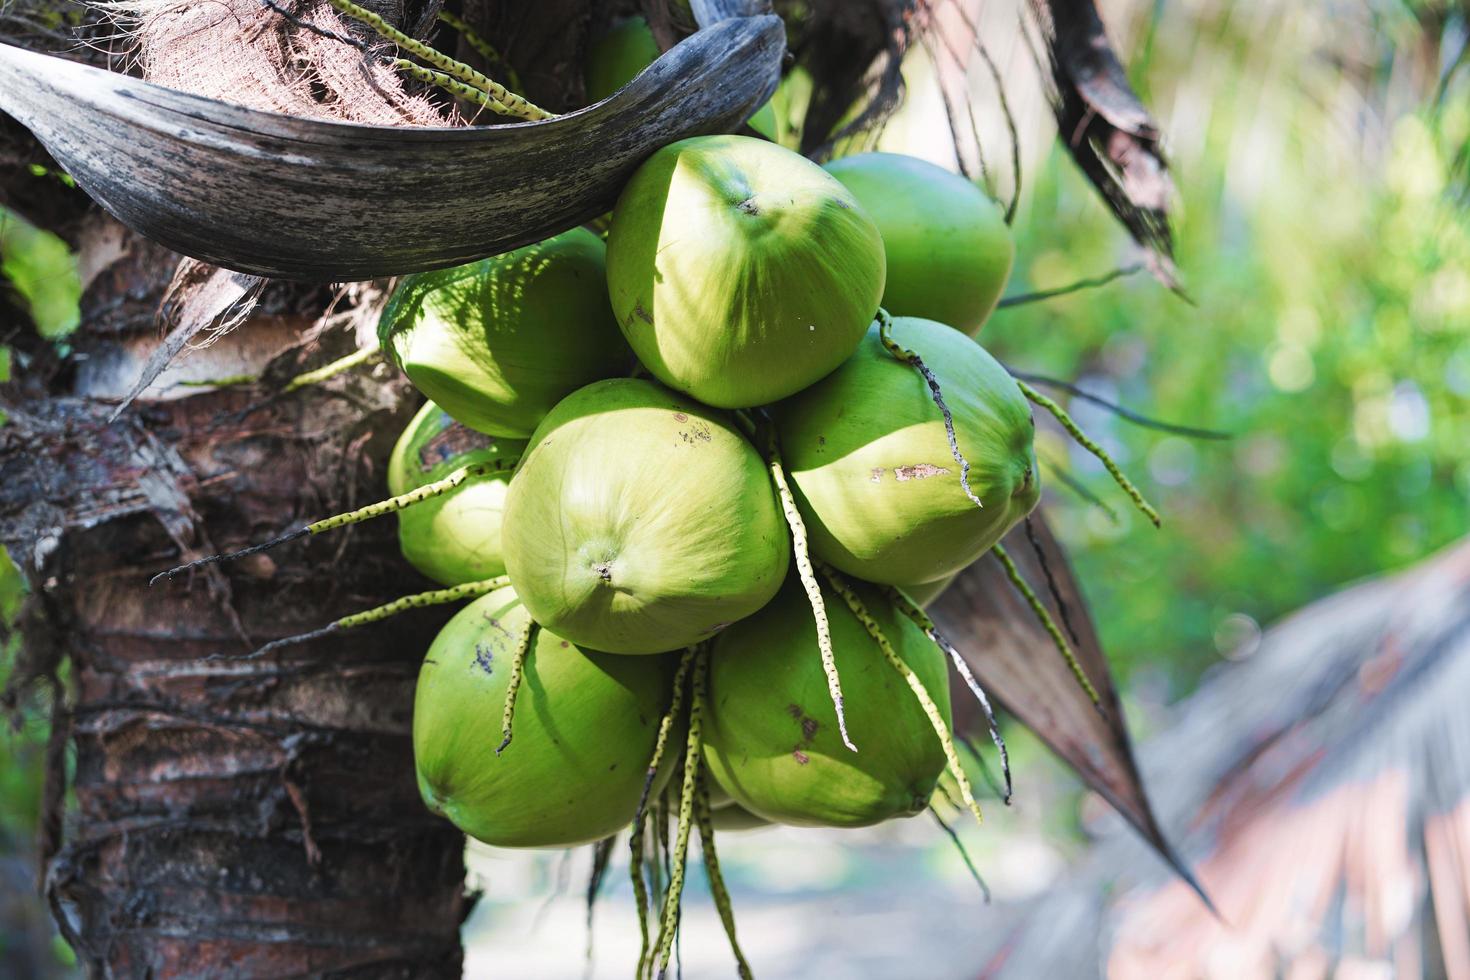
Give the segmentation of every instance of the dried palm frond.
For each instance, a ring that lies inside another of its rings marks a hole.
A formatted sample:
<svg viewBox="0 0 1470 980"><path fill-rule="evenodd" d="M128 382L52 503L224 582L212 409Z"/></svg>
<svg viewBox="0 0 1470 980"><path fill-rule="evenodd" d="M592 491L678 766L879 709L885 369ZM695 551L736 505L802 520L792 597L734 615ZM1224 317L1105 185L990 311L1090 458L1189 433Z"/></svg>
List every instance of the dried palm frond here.
<svg viewBox="0 0 1470 980"><path fill-rule="evenodd" d="M1212 967L1244 980L1302 975L1467 976L1470 969L1470 714L1464 707L1470 684L1470 538L1405 573L1363 584L1317 602L1265 633L1251 657L1220 672L1177 708L1178 724L1149 741L1141 754L1167 824L1188 827L1183 849L1199 858L1200 878L1220 908L1218 916L1139 859L1137 844L1119 837L1100 845L1080 871L1031 909L1023 925L1005 938L987 975L1133 978L1213 975ZM1069 918L1064 942L1056 929L1063 914Z"/></svg>

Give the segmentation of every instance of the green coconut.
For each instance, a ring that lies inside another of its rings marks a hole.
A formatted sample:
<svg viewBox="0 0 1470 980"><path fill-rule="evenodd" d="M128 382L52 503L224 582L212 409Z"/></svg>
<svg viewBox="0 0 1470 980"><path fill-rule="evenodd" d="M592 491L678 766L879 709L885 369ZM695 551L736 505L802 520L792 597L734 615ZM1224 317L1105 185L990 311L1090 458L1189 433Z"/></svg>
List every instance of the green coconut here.
<svg viewBox="0 0 1470 980"><path fill-rule="evenodd" d="M661 52L646 19L641 16L633 16L619 19L603 34L593 41L589 48L585 68L585 85L588 102L595 102L606 98L621 88L657 59Z"/></svg>
<svg viewBox="0 0 1470 980"><path fill-rule="evenodd" d="M608 289L619 325L642 363L663 383L713 406L733 408L767 404L799 391L835 369L858 345L883 293L884 251L878 230L850 193L836 180L802 156L760 139L713 135L678 141L657 151L635 172L617 203L608 241Z"/></svg>
<svg viewBox="0 0 1470 980"><path fill-rule="evenodd" d="M589 47L585 71L586 96L589 102L601 101L620 89L655 61L661 53L659 46L646 19L639 14L619 19ZM748 122L752 129L771 139L777 139L779 129L774 105L774 97L758 109Z"/></svg>
<svg viewBox="0 0 1470 980"><path fill-rule="evenodd" d="M713 829L719 832L737 832L761 829L772 826L773 822L757 815L732 802L728 805L713 810L711 814L711 822Z"/></svg>
<svg viewBox="0 0 1470 980"><path fill-rule="evenodd" d="M526 439L558 399L589 382L627 372L633 359L612 318L606 295L605 246L593 232L578 228L530 246L463 266L407 276L387 305L379 325L380 338L416 387L458 422L486 434Z"/></svg>
<svg viewBox="0 0 1470 980"><path fill-rule="evenodd" d="M722 414L643 379L611 379L582 388L558 404L537 429L507 494L502 533L508 572L536 620L582 646L618 653L654 653L685 647L760 609L779 589L789 562L789 535L760 455Z"/></svg>
<svg viewBox="0 0 1470 980"><path fill-rule="evenodd" d="M513 847L568 847L605 838L628 826L636 813L661 718L669 706L676 663L672 658L628 658L586 651L542 628L527 656L514 714L513 740L500 755L502 708L518 640L531 618L511 588L505 588L480 598L457 613L433 641L421 668L415 695L413 741L418 783L424 803L468 834L490 845Z"/></svg>
<svg viewBox="0 0 1470 980"><path fill-rule="evenodd" d="M941 414L924 379L910 364L895 359L882 345L876 323L852 358L827 378L777 407L776 417L784 459L809 534L811 553L841 570L866 581L901 585L938 580L972 563L1036 506L1040 491L1033 448L1034 427L1029 404L1005 369L972 339L937 322L913 318L894 319L893 339L919 354L938 379L952 414L959 448L970 464L968 485L984 506L978 508L963 491L960 466L952 456Z"/></svg>
<svg viewBox="0 0 1470 980"><path fill-rule="evenodd" d="M914 693L838 595L824 586L823 591L844 698L848 729L859 750L855 754L843 744L824 675L812 611L798 579L794 576L763 611L730 627L715 640L712 650L703 750L711 773L740 806L763 818L800 826L857 827L917 813L925 808L947 763L942 746ZM853 588L903 660L915 672L949 723L947 663L938 648L875 587L855 582Z"/></svg>
<svg viewBox="0 0 1470 980"><path fill-rule="evenodd" d="M711 823L716 831L740 831L756 829L771 826L772 822L749 811L737 803L732 795L714 777L706 768L704 781L708 794L708 799L711 810Z"/></svg>
<svg viewBox="0 0 1470 980"><path fill-rule="evenodd" d="M504 575L505 567L501 543L501 514L510 480L509 472L473 476L450 492L398 511L400 549L409 562L427 577L448 586ZM456 422L432 402L426 402L401 435L389 460L387 477L390 495L397 496L444 478L464 466L500 459L511 461L522 454L526 443L481 434Z"/></svg>
<svg viewBox="0 0 1470 980"><path fill-rule="evenodd" d="M712 810L718 810L735 804L734 797L706 769L705 774L705 783L708 795L709 804Z"/></svg>
<svg viewBox="0 0 1470 980"><path fill-rule="evenodd" d="M1002 208L973 182L926 161L900 154L865 153L833 161L825 168L850 190L875 221L881 233L887 257L887 278L881 304L893 315L930 318L974 335L993 311L1010 276L1015 248Z"/></svg>
<svg viewBox="0 0 1470 980"><path fill-rule="evenodd" d="M934 581L916 584L907 584L898 586L912 601L921 607L926 607L939 598L954 581L958 574L957 572Z"/></svg>

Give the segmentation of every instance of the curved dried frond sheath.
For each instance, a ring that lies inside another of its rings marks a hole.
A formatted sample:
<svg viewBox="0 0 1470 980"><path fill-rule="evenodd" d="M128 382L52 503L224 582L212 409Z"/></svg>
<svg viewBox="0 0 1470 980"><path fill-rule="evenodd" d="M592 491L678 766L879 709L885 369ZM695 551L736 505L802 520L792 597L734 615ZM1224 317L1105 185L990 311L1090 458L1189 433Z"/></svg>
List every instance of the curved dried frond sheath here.
<svg viewBox="0 0 1470 980"><path fill-rule="evenodd" d="M686 137L735 130L769 97L779 81L786 37L780 17L765 14L710 20L607 100L552 119L475 127L370 125L290 116L230 104L0 43L0 109L30 129L78 184L127 226L177 252L224 268L268 277L319 282L360 281L460 265L558 234L610 209L634 169L655 149Z"/></svg>

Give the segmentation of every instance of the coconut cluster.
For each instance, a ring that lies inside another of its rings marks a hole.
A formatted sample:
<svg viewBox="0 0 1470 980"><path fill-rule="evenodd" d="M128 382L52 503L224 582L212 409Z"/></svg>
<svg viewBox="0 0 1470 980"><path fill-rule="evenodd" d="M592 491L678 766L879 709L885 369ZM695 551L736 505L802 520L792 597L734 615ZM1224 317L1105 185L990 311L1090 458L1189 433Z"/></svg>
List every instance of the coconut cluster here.
<svg viewBox="0 0 1470 980"><path fill-rule="evenodd" d="M612 214L606 241L583 228L473 265L407 278L382 317L382 343L430 401L406 430L392 459L391 490L401 495L491 458L519 457L513 471L481 473L399 516L403 552L418 569L446 586L509 581L462 610L433 641L420 676L413 728L418 777L425 803L480 840L502 846L561 847L609 837L661 798L697 704L700 786L720 823L856 827L925 810L947 765L948 667L919 608L1035 507L1039 494L1030 405L1005 370L973 338L1009 275L1012 248L995 204L973 185L917 159L868 153L823 167L763 139L716 135L685 140L660 149L632 175ZM691 655L703 658L695 692Z"/></svg>

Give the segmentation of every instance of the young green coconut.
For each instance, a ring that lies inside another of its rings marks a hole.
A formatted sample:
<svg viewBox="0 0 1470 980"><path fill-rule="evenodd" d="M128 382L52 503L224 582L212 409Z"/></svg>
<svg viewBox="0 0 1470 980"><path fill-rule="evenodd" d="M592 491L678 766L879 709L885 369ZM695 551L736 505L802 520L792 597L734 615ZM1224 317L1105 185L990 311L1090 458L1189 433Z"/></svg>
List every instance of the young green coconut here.
<svg viewBox="0 0 1470 980"><path fill-rule="evenodd" d="M501 514L510 480L509 470L474 476L455 489L398 512L400 548L409 562L426 576L447 586L504 575L505 565L501 545ZM440 480L462 468L522 454L525 443L480 434L454 421L433 402L426 402L399 438L388 463L387 483L394 498Z"/></svg>
<svg viewBox="0 0 1470 980"><path fill-rule="evenodd" d="M680 140L656 152L635 173L618 200L608 240L608 287L616 319L640 360L657 379L712 406L738 408L767 404L798 392L838 367L860 343L884 289L884 252L878 229L850 193L836 179L800 155L755 138L712 136Z"/></svg>
<svg viewBox="0 0 1470 980"><path fill-rule="evenodd" d="M938 599L953 582L958 575L957 572L934 581L915 584L898 586L914 603L921 607L926 607Z"/></svg>
<svg viewBox="0 0 1470 980"><path fill-rule="evenodd" d="M722 831L740 831L771 826L773 822L755 814L740 805L710 772L706 771L705 779L712 829Z"/></svg>
<svg viewBox="0 0 1470 980"><path fill-rule="evenodd" d="M736 803L732 802L724 806L712 809L711 817L711 829L722 832L740 832L761 829L773 826L773 822L755 814Z"/></svg>
<svg viewBox="0 0 1470 980"><path fill-rule="evenodd" d="M847 724L862 749L854 754L842 743L821 663L811 608L795 576L763 611L730 627L712 642L703 756L715 780L746 810L768 819L799 826L857 827L923 812L946 765L947 754L923 706L862 623L829 582L822 589L846 702ZM855 582L849 587L871 614L896 653L920 681L948 727L950 700L945 656L917 625L874 587Z"/></svg>
<svg viewBox="0 0 1470 980"><path fill-rule="evenodd" d="M502 534L508 573L537 621L581 646L616 653L655 653L691 646L763 607L778 591L789 563L790 539L759 453L721 414L643 379L598 381L560 401L537 429L506 496Z"/></svg>
<svg viewBox="0 0 1470 980"><path fill-rule="evenodd" d="M382 348L391 352L414 385L452 417L472 429L492 435L525 440L558 399L592 381L625 373L633 361L612 317L606 293L605 246L593 232L578 228L526 247L463 266L406 277L387 305L378 327Z"/></svg>
<svg viewBox="0 0 1470 980"><path fill-rule="evenodd" d="M1004 368L973 340L938 322L913 318L892 319L892 339L921 353L942 387L953 426L954 443L923 376L888 351L878 324L871 327L855 355L827 378L776 407L775 417L787 471L809 534L812 555L864 581L899 584L935 581L970 565L1034 508L1041 494L1032 444L1034 427L1028 402ZM962 451L966 465L954 458Z"/></svg>
<svg viewBox="0 0 1470 980"><path fill-rule="evenodd" d="M585 67L585 88L588 101L595 102L606 98L628 83L658 58L661 52L646 19L639 14L617 20L590 45ZM747 123L751 128L770 139L777 140L779 130L774 104L779 97L779 93L759 108Z"/></svg>
<svg viewBox="0 0 1470 980"><path fill-rule="evenodd" d="M432 642L420 672L414 705L413 742L419 787L425 803L474 838L499 847L566 847L606 838L627 827L638 809L661 720L672 699L676 657L621 657L584 650L548 630L537 628L512 589L507 586L480 598L457 613ZM515 740L506 747L503 734L508 703L517 704L511 725ZM671 764L660 771L665 779L672 770Z"/></svg>
<svg viewBox="0 0 1470 980"><path fill-rule="evenodd" d="M1009 278L1014 258L1014 242L1001 207L971 181L924 160L902 154L866 153L831 161L825 169L845 185L870 214L881 232L887 258L887 279L881 303L894 316L922 317L947 324L973 336L993 311Z"/></svg>
<svg viewBox="0 0 1470 980"><path fill-rule="evenodd" d="M586 94L589 102L601 101L611 95L634 78L657 59L661 52L646 19L638 15L618 19L602 34L592 41L588 49L584 74Z"/></svg>

